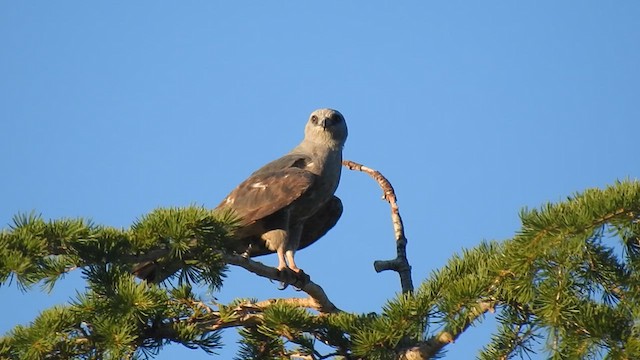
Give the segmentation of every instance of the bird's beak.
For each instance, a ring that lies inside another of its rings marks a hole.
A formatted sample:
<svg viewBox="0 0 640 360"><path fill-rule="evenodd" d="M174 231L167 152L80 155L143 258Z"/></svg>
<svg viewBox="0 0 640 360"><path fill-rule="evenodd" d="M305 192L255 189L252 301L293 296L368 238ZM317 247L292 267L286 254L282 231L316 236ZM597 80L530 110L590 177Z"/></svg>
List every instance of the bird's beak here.
<svg viewBox="0 0 640 360"><path fill-rule="evenodd" d="M320 121L320 124L324 130L325 129L329 126L329 123L330 119L326 118L324 118Z"/></svg>

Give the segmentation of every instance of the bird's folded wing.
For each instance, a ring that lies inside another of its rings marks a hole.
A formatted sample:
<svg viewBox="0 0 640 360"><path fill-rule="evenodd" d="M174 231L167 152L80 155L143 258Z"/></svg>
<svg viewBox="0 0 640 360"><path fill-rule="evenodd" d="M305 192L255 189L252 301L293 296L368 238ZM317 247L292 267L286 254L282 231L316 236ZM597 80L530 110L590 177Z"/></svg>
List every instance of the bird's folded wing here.
<svg viewBox="0 0 640 360"><path fill-rule="evenodd" d="M230 208L240 217L243 225L247 225L264 218L290 205L308 191L316 179L316 175L308 171L295 167L267 172L256 172L232 191L217 208Z"/></svg>
<svg viewBox="0 0 640 360"><path fill-rule="evenodd" d="M312 216L305 221L299 244L298 250L305 248L318 240L328 232L328 231L335 226L342 214L343 210L343 206L341 200L336 196L332 196L332 198L326 203Z"/></svg>

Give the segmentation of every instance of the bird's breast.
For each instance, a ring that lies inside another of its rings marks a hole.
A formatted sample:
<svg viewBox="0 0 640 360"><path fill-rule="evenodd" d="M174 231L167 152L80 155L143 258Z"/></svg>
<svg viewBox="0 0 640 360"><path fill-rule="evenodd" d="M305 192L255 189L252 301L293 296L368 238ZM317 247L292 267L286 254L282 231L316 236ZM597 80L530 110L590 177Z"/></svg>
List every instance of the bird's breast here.
<svg viewBox="0 0 640 360"><path fill-rule="evenodd" d="M314 214L331 198L337 189L341 173L341 164L342 158L340 152L329 152L331 153L320 154L323 156L315 156L311 161L307 163L305 169L313 173L317 176L312 186L304 197L292 204L295 208L294 214L299 214L299 219L293 220L304 220Z"/></svg>

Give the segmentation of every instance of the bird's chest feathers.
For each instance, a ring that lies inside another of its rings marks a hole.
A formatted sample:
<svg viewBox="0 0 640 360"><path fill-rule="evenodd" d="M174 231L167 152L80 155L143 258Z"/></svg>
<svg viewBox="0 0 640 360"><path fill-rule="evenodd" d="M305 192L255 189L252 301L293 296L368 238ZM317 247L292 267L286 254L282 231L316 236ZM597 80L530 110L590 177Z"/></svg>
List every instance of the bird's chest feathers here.
<svg viewBox="0 0 640 360"><path fill-rule="evenodd" d="M297 201L292 205L295 209L292 213L297 214L298 219L291 219L295 221L303 220L311 216L329 200L333 195L338 185L341 167L341 158L340 154L322 153L324 154L314 154L311 161L306 164L304 169L313 173L317 176L311 188Z"/></svg>
<svg viewBox="0 0 640 360"><path fill-rule="evenodd" d="M313 173L318 176L315 186L322 193L332 195L336 189L338 184L341 172L341 160L342 162L341 152L337 151L329 151L327 152L314 153L310 162L306 164L305 169Z"/></svg>

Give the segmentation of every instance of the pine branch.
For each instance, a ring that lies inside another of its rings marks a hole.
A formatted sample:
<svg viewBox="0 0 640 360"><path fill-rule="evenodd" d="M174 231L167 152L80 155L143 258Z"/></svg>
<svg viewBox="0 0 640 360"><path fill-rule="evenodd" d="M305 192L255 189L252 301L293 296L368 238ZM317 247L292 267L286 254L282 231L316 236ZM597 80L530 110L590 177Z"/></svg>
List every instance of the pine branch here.
<svg viewBox="0 0 640 360"><path fill-rule="evenodd" d="M349 169L364 172L373 178L379 185L383 191L383 199L389 203L391 208L391 216L396 242L396 258L391 260L378 260L374 262L374 267L377 273L388 270L396 271L399 275L403 292L408 293L413 291L413 284L411 274L411 267L408 261L406 253L407 239L404 232L404 227L397 203L397 199L394 188L388 180L378 171L349 160L343 160L343 165Z"/></svg>
<svg viewBox="0 0 640 360"><path fill-rule="evenodd" d="M151 261L160 261L175 267L175 272L182 268L191 267L197 279L207 280L213 287L220 286L224 265L220 258L224 240L235 224L228 216L200 207L193 206L184 208L157 209L133 223L128 230L95 225L81 218L46 221L33 214L16 216L10 228L0 232L0 284L15 276L23 289L42 280L49 284L73 269L85 269L97 266L114 266L131 268L130 264Z"/></svg>
<svg viewBox="0 0 640 360"><path fill-rule="evenodd" d="M166 323L150 329L146 335L165 338L171 338L175 336L175 325L181 323L193 325L203 332L208 332L237 327L253 327L261 323L264 318L264 312L270 307L276 305L282 305L305 309L316 309L316 304L308 299L298 298L288 298L284 299L272 299L256 302L241 302L237 304L229 306L219 305L222 310L216 310L201 303L190 303L189 307L197 307L204 308L205 312L199 312L197 316L186 318L170 323Z"/></svg>
<svg viewBox="0 0 640 360"><path fill-rule="evenodd" d="M425 359L437 357L467 330L497 306L501 327L482 357L507 359L528 350L533 340L541 336L549 339L550 355L565 358L590 358L603 353L612 358L640 358L640 182L620 182L604 190L592 189L561 202L522 212L522 228L513 239L501 243L491 242L453 256L444 268L433 273L416 292L412 291L411 270L406 257L406 240L393 189L379 172L346 160L345 167L366 172L379 182L390 204L397 248L396 260L376 261L376 269L398 271L404 292L384 306L380 314L355 315L340 311L317 283L226 251L224 244L230 224L204 208L156 210L125 230L96 226L82 219L66 219L46 222L36 216L16 217L12 228L0 232L0 281L16 275L21 285L43 281L51 285L61 274L81 267L90 288L69 306L46 310L28 327L19 326L0 340L0 358L100 358L104 356L127 358L158 351L165 343L174 342L209 352L222 345L218 336L223 329L240 328L243 335L243 358L288 358L293 355L303 358L320 359L335 355L350 359L360 358L375 359ZM152 262L162 269L160 281L175 273L182 279L220 285L226 265L238 266L257 275L300 287L309 297L235 302L229 305L208 305L194 296L189 287L169 283L167 287L142 283L131 277L131 263ZM329 345L334 353L322 356L314 347L314 340ZM621 239L623 254L605 242L611 238Z"/></svg>

